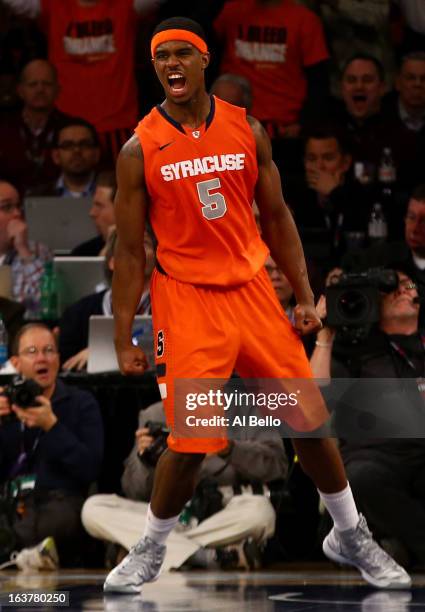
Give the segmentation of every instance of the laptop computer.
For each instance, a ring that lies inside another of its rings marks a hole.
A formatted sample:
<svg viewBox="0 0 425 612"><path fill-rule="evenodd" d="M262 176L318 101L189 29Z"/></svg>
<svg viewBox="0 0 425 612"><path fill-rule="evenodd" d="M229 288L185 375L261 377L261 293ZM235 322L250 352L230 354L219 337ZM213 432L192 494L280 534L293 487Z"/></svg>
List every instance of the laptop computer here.
<svg viewBox="0 0 425 612"><path fill-rule="evenodd" d="M71 197L30 197L24 199L25 216L28 226L29 239L46 244L53 252L66 254L79 244L94 237L98 233L89 213L93 201L90 197L75 198Z"/></svg>
<svg viewBox="0 0 425 612"><path fill-rule="evenodd" d="M63 313L64 309L78 300L88 295L107 288L104 271L104 257L76 257L66 256L66 257L54 257L54 267L58 280L58 306L59 316Z"/></svg>
<svg viewBox="0 0 425 612"><path fill-rule="evenodd" d="M119 369L113 339L113 328L114 324L112 316L101 316L95 315L90 317L89 326L89 354L87 368L87 373L96 373L118 371ZM133 343L140 346L144 352L148 360L150 370L155 369L153 329L151 315L136 315L133 322L133 331L132 333Z"/></svg>

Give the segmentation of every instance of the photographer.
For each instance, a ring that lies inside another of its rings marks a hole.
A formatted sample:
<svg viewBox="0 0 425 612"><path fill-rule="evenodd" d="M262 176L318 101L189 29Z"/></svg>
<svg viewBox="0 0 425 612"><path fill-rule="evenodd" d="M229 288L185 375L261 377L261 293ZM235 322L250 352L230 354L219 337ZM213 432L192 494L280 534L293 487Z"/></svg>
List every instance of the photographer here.
<svg viewBox="0 0 425 612"><path fill-rule="evenodd" d="M208 454L202 463L199 482L195 495L181 514L179 524L172 532L168 542L164 568L177 568L190 559L190 564L217 568L217 561L223 566L233 566L251 568L259 566L259 546L273 535L275 526L275 512L269 498L263 494L263 483L284 478L287 471L287 461L282 442L276 430L257 439L230 441L228 448L217 454ZM114 495L96 495L88 499L83 507L82 518L84 527L94 537L119 544L128 550L136 543L145 524L149 499L152 491L155 462L161 449L159 442L155 458L152 448L159 438L154 439L149 433L147 424L166 423L162 403L156 403L140 413L139 428L136 432L136 443L127 460L122 482L122 488L127 499ZM253 487L258 494L254 494L243 487L243 482L256 482ZM165 434L162 438L162 449L165 445ZM148 461L142 456L150 454Z"/></svg>
<svg viewBox="0 0 425 612"><path fill-rule="evenodd" d="M25 325L17 334L11 359L12 363L27 385L37 383L39 391L31 395L31 391L13 384L3 389L0 398L0 483L16 503L16 510L12 519L12 527L16 540L16 548L33 547L47 536L52 536L57 544L61 565L67 566L78 561L82 534L80 512L90 484L96 480L102 459L103 447L103 432L101 416L96 400L88 393L66 385L57 379L59 367L59 357L54 335L45 325L37 323ZM30 564L32 568L44 567L42 546L22 551L16 556L16 563L21 569Z"/></svg>
<svg viewBox="0 0 425 612"><path fill-rule="evenodd" d="M404 565L425 562L425 439L403 438L369 439L365 438L341 439L341 450L352 489L357 503L383 545ZM420 383L425 373L425 356L424 335L418 327L419 301L416 285L405 273L398 271L398 287L385 294L381 294L378 325L363 343L355 358L343 364L335 357L334 346L335 330L325 326L318 334L315 348L311 358L312 369L316 378L325 379L354 376L360 378L387 379L384 383L388 385L388 379L403 378L405 385L414 387L414 394L395 397L394 407L407 414L410 407L406 402L422 401ZM323 295L318 304L318 312L323 319L326 315L326 301ZM372 397L371 410L373 414L374 402Z"/></svg>

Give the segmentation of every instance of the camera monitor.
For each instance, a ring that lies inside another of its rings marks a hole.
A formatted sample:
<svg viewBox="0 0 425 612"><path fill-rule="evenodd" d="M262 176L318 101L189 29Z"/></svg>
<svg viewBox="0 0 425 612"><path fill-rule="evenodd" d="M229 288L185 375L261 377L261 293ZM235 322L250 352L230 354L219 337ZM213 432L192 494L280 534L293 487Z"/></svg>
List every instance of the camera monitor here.
<svg viewBox="0 0 425 612"><path fill-rule="evenodd" d="M119 369L114 346L113 337L113 328L114 324L112 316L94 315L90 317L89 326L89 355L87 367L87 373L97 373L118 371ZM151 315L136 315L133 322L133 328L132 333L133 343L140 346L144 352L148 360L150 370L155 369L154 350L154 345L152 319Z"/></svg>

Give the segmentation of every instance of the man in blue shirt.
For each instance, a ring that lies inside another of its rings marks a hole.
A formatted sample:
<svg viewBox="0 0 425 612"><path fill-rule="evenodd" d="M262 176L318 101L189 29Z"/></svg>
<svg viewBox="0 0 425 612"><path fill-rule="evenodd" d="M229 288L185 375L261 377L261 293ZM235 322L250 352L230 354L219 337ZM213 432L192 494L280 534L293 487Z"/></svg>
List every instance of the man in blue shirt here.
<svg viewBox="0 0 425 612"><path fill-rule="evenodd" d="M69 565L76 561L79 550L81 533L80 512L90 484L98 478L103 454L103 429L99 407L95 399L89 393L66 385L57 379L59 368L59 357L54 335L44 324L34 323L23 327L17 335L11 361L23 378L35 380L43 390L37 398L37 406L24 409L10 402L7 396L0 396L0 413L3 417L0 426L0 483L12 482L12 490L17 491L18 507L13 522L13 529L16 535L18 548L34 546L44 538L52 536L57 544L61 565Z"/></svg>

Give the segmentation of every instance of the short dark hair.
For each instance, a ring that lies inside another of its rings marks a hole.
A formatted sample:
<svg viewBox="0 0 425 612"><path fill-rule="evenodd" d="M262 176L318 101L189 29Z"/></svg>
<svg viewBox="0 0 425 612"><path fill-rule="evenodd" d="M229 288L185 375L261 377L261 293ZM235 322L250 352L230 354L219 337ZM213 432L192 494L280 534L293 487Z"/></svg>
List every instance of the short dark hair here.
<svg viewBox="0 0 425 612"><path fill-rule="evenodd" d="M333 123L319 123L321 124L311 125L303 132L304 150L305 150L308 141L311 139L323 140L333 138L337 141L340 151L344 154L352 154L352 142L348 132L339 126Z"/></svg>
<svg viewBox="0 0 425 612"><path fill-rule="evenodd" d="M425 202L425 183L424 183L415 187L412 193L411 198L412 199L414 199L418 201Z"/></svg>
<svg viewBox="0 0 425 612"><path fill-rule="evenodd" d="M106 187L112 189L111 199L114 200L116 195L117 187L116 175L114 170L103 170L97 175L96 180L96 187Z"/></svg>
<svg viewBox="0 0 425 612"><path fill-rule="evenodd" d="M53 78L56 84L58 81L58 73L57 69L55 65L49 61L42 58L33 58L26 63L21 70L19 74L18 81L19 83L23 83L25 80L25 72L29 65L35 62L39 61L44 63L48 66L51 71Z"/></svg>
<svg viewBox="0 0 425 612"><path fill-rule="evenodd" d="M399 67L401 71L404 65L407 61L424 61L425 63L425 51L414 51L407 53L400 58Z"/></svg>
<svg viewBox="0 0 425 612"><path fill-rule="evenodd" d="M185 17L171 17L160 22L156 27L153 32L152 36L154 36L158 33L166 30L175 29L181 29L189 31L195 34L201 38L206 42L206 36L204 31L201 25L197 22L189 18Z"/></svg>
<svg viewBox="0 0 425 612"><path fill-rule="evenodd" d="M385 79L385 70L383 65L381 61L377 58L371 54L358 52L349 57L344 64L342 68L341 74L343 77L349 65L353 62L357 60L361 60L371 62L375 67L378 73L379 78L382 83Z"/></svg>
<svg viewBox="0 0 425 612"><path fill-rule="evenodd" d="M50 333L51 333L54 339L55 346L57 347L57 340L56 336L50 328L45 324L41 322L32 322L26 324L18 330L13 340L11 348L12 355L16 356L19 354L19 350L20 342L23 336L29 331L36 329L41 329Z"/></svg>
<svg viewBox="0 0 425 612"><path fill-rule="evenodd" d="M53 137L52 146L53 148L57 148L59 144L59 140L60 134L64 129L71 127L83 127L90 131L93 142L96 146L99 146L99 138L98 134L94 125L82 118L77 117L75 118L70 118L63 123L56 129Z"/></svg>

